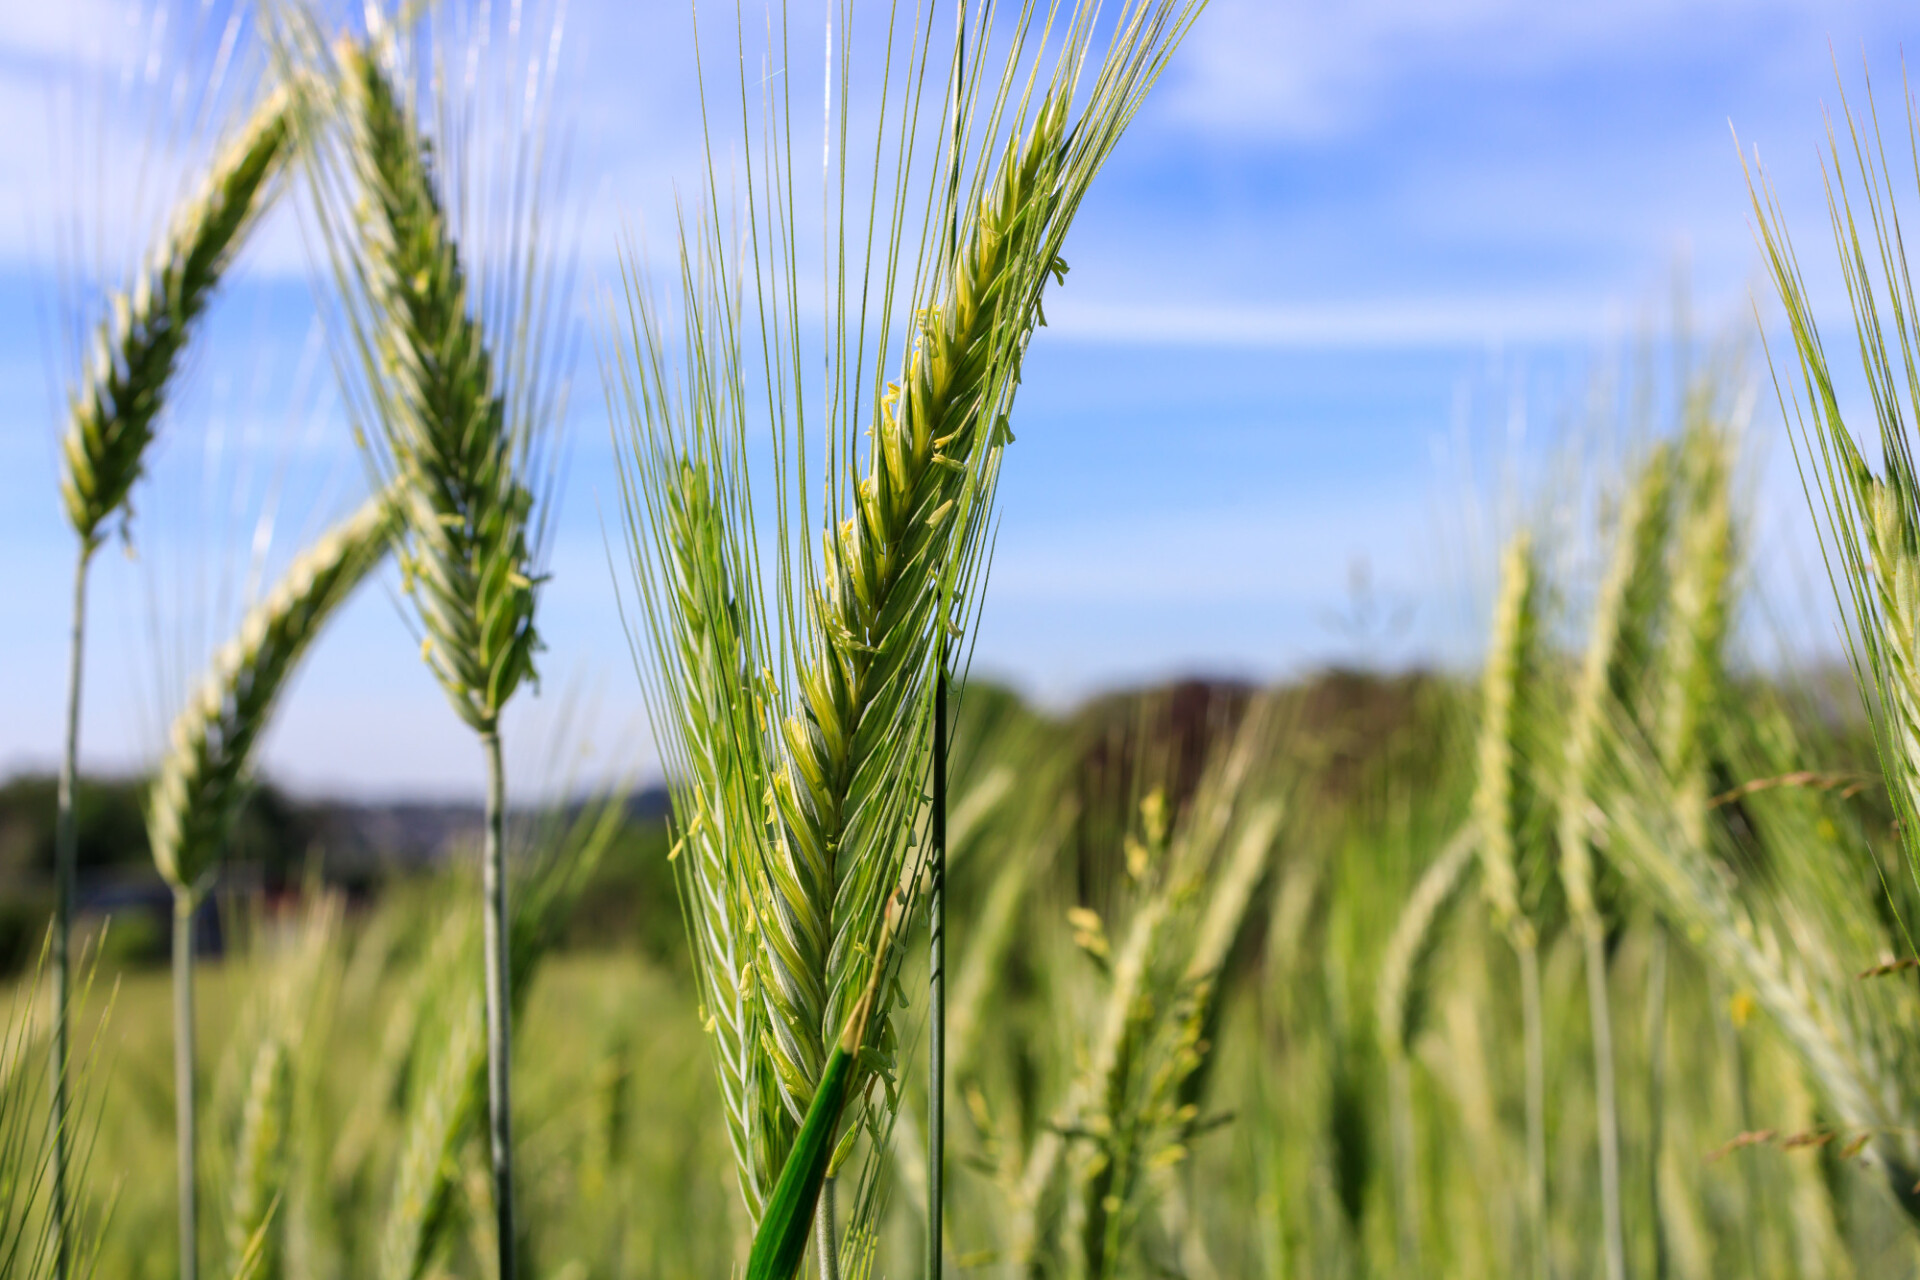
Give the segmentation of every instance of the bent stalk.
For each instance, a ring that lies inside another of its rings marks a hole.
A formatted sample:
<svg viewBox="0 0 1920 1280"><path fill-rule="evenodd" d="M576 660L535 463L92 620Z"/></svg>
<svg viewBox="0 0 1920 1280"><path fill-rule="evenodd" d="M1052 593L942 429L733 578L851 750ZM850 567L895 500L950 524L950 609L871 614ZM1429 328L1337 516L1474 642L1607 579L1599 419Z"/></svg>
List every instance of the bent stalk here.
<svg viewBox="0 0 1920 1280"><path fill-rule="evenodd" d="M57 798L55 868L56 898L52 945L53 989L53 1024L51 1036L51 1209L55 1241L54 1276L61 1280L68 1274L72 1242L69 1202L70 1135L68 1127L71 978L70 935L76 877L77 837L74 808L83 671L86 594L93 544L84 538L76 562L73 595L65 742Z"/></svg>
<svg viewBox="0 0 1920 1280"><path fill-rule="evenodd" d="M176 1112L175 1123L178 1193L178 1243L181 1280L197 1280L197 1112L195 1086L195 1007L193 979L195 896L189 890L174 891L172 961Z"/></svg>
<svg viewBox="0 0 1920 1280"><path fill-rule="evenodd" d="M506 940L508 909L505 858L505 782L499 733L487 732L482 739L488 766L485 845L483 863L485 986L489 1109L489 1140L491 1167L496 1191L494 1208L500 1249L503 1280L512 1274L509 1263L514 1241L514 1207L512 1198L510 1072L511 1020L509 958Z"/></svg>

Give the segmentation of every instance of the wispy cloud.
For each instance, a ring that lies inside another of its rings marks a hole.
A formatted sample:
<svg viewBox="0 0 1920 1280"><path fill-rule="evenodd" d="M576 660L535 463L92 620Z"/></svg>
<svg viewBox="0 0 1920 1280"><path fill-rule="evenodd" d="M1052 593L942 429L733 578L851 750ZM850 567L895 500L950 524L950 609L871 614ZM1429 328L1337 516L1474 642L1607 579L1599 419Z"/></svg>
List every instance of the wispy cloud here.
<svg viewBox="0 0 1920 1280"><path fill-rule="evenodd" d="M1762 27L1775 38L1804 39L1856 27L1864 17L1892 12L1890 6L1811 0L1622 0L1601 4L1544 4L1531 0L1215 0L1193 38L1174 98L1178 112L1204 125L1268 139L1325 139L1361 130L1392 110L1393 99L1413 82L1443 80L1541 79L1600 61L1636 63L1687 55Z"/></svg>

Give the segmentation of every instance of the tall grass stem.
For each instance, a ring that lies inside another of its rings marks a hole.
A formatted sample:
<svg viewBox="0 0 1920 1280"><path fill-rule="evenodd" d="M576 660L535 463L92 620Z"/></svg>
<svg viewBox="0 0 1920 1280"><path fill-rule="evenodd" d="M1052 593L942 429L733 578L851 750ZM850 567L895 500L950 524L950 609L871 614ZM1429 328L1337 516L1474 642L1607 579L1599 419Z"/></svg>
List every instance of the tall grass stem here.
<svg viewBox="0 0 1920 1280"><path fill-rule="evenodd" d="M70 936L76 881L77 831L74 811L83 673L87 584L94 543L81 539L75 570L71 619L66 735L57 795L55 868L56 894L53 933L53 1021L50 1050L51 1158L50 1169L54 1280L67 1280L72 1256L72 1232L69 1179L69 1016L71 981Z"/></svg>
<svg viewBox="0 0 1920 1280"><path fill-rule="evenodd" d="M1597 1121L1600 1168L1603 1233L1603 1260L1607 1280L1625 1280L1624 1236L1621 1206L1618 1106L1604 930L1596 916L1588 916L1581 927L1588 992L1595 1071Z"/></svg>
<svg viewBox="0 0 1920 1280"><path fill-rule="evenodd" d="M193 929L197 897L190 889L175 889L173 896L172 963L175 1075L175 1127L178 1191L178 1239L180 1280L197 1280L197 1113L194 1078L195 1062L195 1007L193 977L194 943Z"/></svg>
<svg viewBox="0 0 1920 1280"><path fill-rule="evenodd" d="M837 1231L836 1177L828 1176L823 1180L815 1220L815 1242L820 1280L840 1280Z"/></svg>
<svg viewBox="0 0 1920 1280"><path fill-rule="evenodd" d="M1648 1190L1655 1280L1665 1280L1670 1271L1662 1199L1662 1177L1661 1162L1664 1137L1668 963L1668 931L1664 922L1654 923L1647 982L1648 1102L1648 1151L1649 1155Z"/></svg>
<svg viewBox="0 0 1920 1280"><path fill-rule="evenodd" d="M944 1107L946 1088L946 906L948 730L949 679L945 638L940 644L934 715L932 829L930 927L930 994L928 1171L925 1274L928 1280L939 1280L942 1273L945 1144Z"/></svg>
<svg viewBox="0 0 1920 1280"><path fill-rule="evenodd" d="M1515 941L1521 979L1523 1027L1525 1046L1525 1110L1529 1217L1535 1274L1541 1280L1548 1280L1551 1274L1547 1208L1547 1159L1545 1129L1545 1057L1538 949L1529 936Z"/></svg>
<svg viewBox="0 0 1920 1280"><path fill-rule="evenodd" d="M500 1280L513 1280L515 1254L511 1143L509 957L505 939L509 921L505 861L505 779L500 739L496 730L482 735L488 770L485 842L483 854L484 944L489 1134Z"/></svg>

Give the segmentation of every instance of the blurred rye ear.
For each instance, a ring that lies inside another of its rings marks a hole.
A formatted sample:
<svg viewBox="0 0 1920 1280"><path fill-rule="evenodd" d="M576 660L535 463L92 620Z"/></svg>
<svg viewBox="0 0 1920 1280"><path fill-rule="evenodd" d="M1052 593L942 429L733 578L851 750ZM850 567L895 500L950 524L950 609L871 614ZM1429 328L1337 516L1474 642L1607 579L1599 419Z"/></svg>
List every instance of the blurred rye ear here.
<svg viewBox="0 0 1920 1280"><path fill-rule="evenodd" d="M543 205L555 192L544 162L548 101L558 40L512 94L503 129L489 132L491 100L473 86L493 40L491 10L482 9L469 28L442 30L429 17L405 28L370 6L367 39L329 41L312 15L296 6L277 13L276 48L316 96L315 115L342 121L343 129L315 151L318 223L339 291L342 381L370 467L393 495L398 517L393 546L422 639L421 654L457 713L480 739L488 780L481 877L489 1145L499 1276L513 1280L516 1244L511 1121L511 946L501 714L522 683L534 678L535 617L555 475L551 454L565 413L569 276L555 267ZM431 130L423 123L415 87L436 114ZM457 52L469 57L464 72L442 65Z"/></svg>
<svg viewBox="0 0 1920 1280"><path fill-rule="evenodd" d="M51 1039L52 1111L51 1214L55 1236L54 1274L65 1279L73 1262L69 1168L68 1060L71 969L70 934L76 871L77 835L72 809L76 781L88 570L109 519L125 511L189 337L268 198L291 144L290 98L278 89L264 98L230 144L216 156L199 190L182 204L133 285L111 297L111 314L97 329L94 349L71 399L68 425L61 442L61 494L68 519L79 540L72 604L66 734L58 792L55 855L56 898L52 958L55 1013Z"/></svg>
<svg viewBox="0 0 1920 1280"><path fill-rule="evenodd" d="M1533 700L1543 684L1540 626L1542 586L1530 535L1522 531L1505 548L1482 688L1482 713L1476 749L1477 776L1472 801L1483 890L1496 925L1512 945L1519 966L1526 1065L1527 1217L1536 1273L1544 1277L1548 1270L1544 1075L1545 1071L1537 930L1522 901L1522 843L1530 843L1537 801L1524 736L1532 731Z"/></svg>
<svg viewBox="0 0 1920 1280"><path fill-rule="evenodd" d="M418 1005L420 1026L414 1048L398 1158L378 1246L375 1274L382 1280L419 1280L429 1274L456 1218L464 1152L484 1118L489 1058L484 1003L461 976L469 972L473 954L473 921L460 905L451 908L428 975L429 987ZM595 867L621 831L625 812L623 794L611 790L585 806L570 820L552 816L528 841L535 851L531 868L518 894L512 921L512 998L522 1006L538 966L555 945Z"/></svg>
<svg viewBox="0 0 1920 1280"><path fill-rule="evenodd" d="M1399 1229L1400 1263L1407 1274L1419 1274L1421 1209L1411 1071L1412 1045L1424 1016L1430 981L1429 968L1438 947L1445 918L1475 865L1477 832L1472 822L1466 823L1425 869L1396 922L1382 957L1376 991L1377 1030L1389 1073L1388 1085Z"/></svg>
<svg viewBox="0 0 1920 1280"><path fill-rule="evenodd" d="M1065 276L1060 247L1087 189L1200 6L1195 0L1128 0L1109 14L1081 1L997 18L994 6L969 6L964 24L981 56L949 59L943 85L930 11L889 24L883 45L856 47L849 14L830 36L824 204L832 253L824 296L804 297L799 281L810 274L794 188L798 154L739 139L750 217L742 251L733 248L718 153L709 142L709 201L696 228L683 228L679 261L683 324L674 352L634 266L628 268L629 334L609 361L608 390L629 421L624 504L641 623L631 633L675 788L684 899L746 1203L756 1221L821 1082L828 1052L864 988L889 898L922 880L927 776L940 652L962 652L979 597L994 491L1024 356L1048 281ZM764 560L745 463L750 435L747 368L763 370L773 449L776 542ZM873 140L849 138L851 65L871 57L899 67ZM892 1072L891 983L876 994L871 1052L853 1064L849 1094L863 1101ZM856 1109L871 1138L848 1240L866 1240L892 1099ZM792 137L795 72L741 83L743 110L760 94L770 139ZM824 305L824 353L801 317ZM836 1166L851 1153L857 1123L835 1147ZM817 533L807 513L826 482ZM824 393L824 421L805 421Z"/></svg>
<svg viewBox="0 0 1920 1280"><path fill-rule="evenodd" d="M1010 1276L1043 1267L1056 1200L1067 1199L1062 1250L1075 1274L1103 1278L1124 1269L1141 1213L1141 1186L1148 1172L1182 1163L1194 1136L1209 1126L1188 1094L1210 1057L1207 1029L1224 963L1277 845L1285 812L1285 790L1270 773L1284 716L1278 699L1260 698L1249 707L1236 731L1209 754L1194 794L1174 824L1162 790L1151 791L1139 805L1140 891L1109 951L1106 922L1084 906L1070 913L1082 947L1099 956L1106 987L1092 1015L1091 1037L1052 1116L1035 1137L1016 1178L1004 1257Z"/></svg>
<svg viewBox="0 0 1920 1280"><path fill-rule="evenodd" d="M313 1064L328 1060L320 1041L328 1025L315 1007L324 1001L327 967L337 952L343 900L314 888L292 942L260 975L256 1033L247 1048L224 1226L228 1275L256 1280L281 1280L293 1270L289 1256L290 1223L301 1189L295 1185L296 1146L315 1136L302 1130L302 1085Z"/></svg>
<svg viewBox="0 0 1920 1280"><path fill-rule="evenodd" d="M1598 803L1593 759L1605 718L1618 708L1632 716L1650 669L1668 553L1674 460L1671 446L1657 445L1638 467L1620 505L1611 554L1598 589L1587 647L1575 680L1561 771L1557 829L1560 874L1571 915L1582 942L1593 1044L1605 1270L1608 1280L1625 1280L1626 1251L1621 1198L1619 1118L1604 923L1596 899L1591 827L1593 807Z"/></svg>
<svg viewBox="0 0 1920 1280"><path fill-rule="evenodd" d="M1688 387L1681 436L1665 634L1650 732L1681 806L1680 820L1690 842L1705 846L1709 837L1711 777L1727 711L1726 643L1732 615L1732 580L1736 554L1732 494L1734 432L1715 394L1720 378L1710 369ZM1651 1154L1648 1192L1658 1260L1665 1260L1664 1205L1660 1159L1665 1127L1667 927L1656 922L1648 980L1648 1148Z"/></svg>
<svg viewBox="0 0 1920 1280"><path fill-rule="evenodd" d="M181 1275L187 1280L197 1273L197 1109L195 1104L194 917L251 787L254 751L300 661L331 615L386 555L392 514L385 495L376 497L298 556L268 596L248 612L236 636L219 652L199 689L173 722L169 747L147 796L147 829L152 856L174 896L172 961Z"/></svg>
<svg viewBox="0 0 1920 1280"><path fill-rule="evenodd" d="M1715 969L1753 995L1804 1065L1839 1127L1863 1138L1862 1157L1879 1167L1895 1200L1913 1223L1920 1226L1920 1111L1902 1062L1910 1059L1917 1008L1910 985L1866 979L1853 972L1849 934L1873 909L1864 895L1845 905L1856 919L1822 920L1824 903L1783 894L1778 902L1748 901L1728 867L1691 833L1679 792L1641 733L1615 716L1607 726L1600 759L1610 776L1606 839L1617 862ZM1847 852L1836 838L1810 849L1816 830L1808 823L1777 856L1821 861L1829 884Z"/></svg>

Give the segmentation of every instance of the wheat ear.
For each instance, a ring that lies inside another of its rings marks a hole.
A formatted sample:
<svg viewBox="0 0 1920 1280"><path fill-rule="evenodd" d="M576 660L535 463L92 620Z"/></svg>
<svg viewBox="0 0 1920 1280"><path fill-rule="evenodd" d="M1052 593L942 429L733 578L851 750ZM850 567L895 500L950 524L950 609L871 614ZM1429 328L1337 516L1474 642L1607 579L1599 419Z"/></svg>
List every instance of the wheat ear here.
<svg viewBox="0 0 1920 1280"><path fill-rule="evenodd" d="M628 489L628 510L641 500L652 504L671 541L670 578L643 587L651 618L672 617L671 625L655 628L655 646L676 655L682 733L671 739L683 751L674 772L691 784L673 789L678 838L673 858L683 917L700 987L702 1024L711 1038L739 1186L751 1216L758 1221L792 1131L785 1109L765 1107L758 1053L765 1016L753 969L759 941L755 901L764 894L760 870L766 849L764 800L753 792L754 780L766 777L763 724L768 693L755 679L754 619L735 584L746 579L727 538L722 507L730 498L718 488L725 467L716 441L686 440L677 456L660 457L650 476L666 482L644 498ZM668 431L667 405L652 404L657 430ZM646 560L636 555L636 572L646 573ZM642 314L645 300L630 294Z"/></svg>
<svg viewBox="0 0 1920 1280"><path fill-rule="evenodd" d="M1420 1219L1410 1058L1413 1041L1423 1015L1429 966L1441 939L1440 925L1473 867L1477 856L1475 825L1469 821L1423 872L1396 922L1382 956L1376 990L1376 1024L1389 1073L1389 1099L1398 1203L1400 1259L1404 1270L1418 1272Z"/></svg>
<svg viewBox="0 0 1920 1280"><path fill-rule="evenodd" d="M391 516L386 498L377 497L299 556L267 598L249 612L236 636L219 652L205 681L173 723L170 746L147 798L147 827L152 856L174 893L173 956L176 1110L181 1266L184 1280L197 1272L197 1119L194 1090L196 1060L193 979L193 932L195 911L249 790L254 751L270 720L279 696L329 616L385 554Z"/></svg>
<svg viewBox="0 0 1920 1280"><path fill-rule="evenodd" d="M362 193L352 263L370 307L353 313L381 434L370 453L396 484L402 531L397 547L404 584L426 636L421 652L459 716L479 735L488 767L482 882L489 1137L499 1275L511 1280L516 1269L511 1116L511 950L505 844L506 796L498 717L521 683L534 675L537 566L545 507L529 483L559 405L546 398L543 325L554 315L537 244L523 244L492 320L507 329L500 335L483 326L425 139L374 50L349 44L339 54L353 165Z"/></svg>
<svg viewBox="0 0 1920 1280"><path fill-rule="evenodd" d="M1804 1063L1841 1123L1871 1135L1865 1154L1881 1165L1895 1199L1912 1220L1920 1222L1912 1123L1900 1078L1883 1060L1876 1043L1880 1030L1857 1009L1859 982L1839 967L1818 936L1802 929L1790 940L1736 897L1730 872L1691 837L1677 815L1683 807L1664 771L1632 728L1614 725L1607 754L1620 779L1607 815L1608 849L1718 971L1750 990Z"/></svg>
<svg viewBox="0 0 1920 1280"><path fill-rule="evenodd" d="M1681 805L1680 820L1690 842L1703 847L1708 839L1710 770L1725 708L1725 646L1731 610L1735 541L1732 512L1730 438L1726 425L1717 420L1712 381L1704 378L1688 392L1685 423L1679 447L1679 494L1675 507L1672 568L1653 737ZM1665 1031L1668 932L1664 922L1656 922L1648 977L1649 1105L1647 1145L1651 1155L1647 1192L1652 1217L1657 1261L1664 1262L1666 1246L1661 1150L1664 1143Z"/></svg>
<svg viewBox="0 0 1920 1280"><path fill-rule="evenodd" d="M175 892L197 900L248 793L254 753L282 693L326 622L386 555L393 516L389 498L379 494L301 553L266 598L249 611L236 635L220 650L202 684L174 721L168 747L148 797L147 833L157 868Z"/></svg>
<svg viewBox="0 0 1920 1280"><path fill-rule="evenodd" d="M524 477L529 441L509 420L488 338L470 311L468 280L460 252L439 197L423 140L388 76L371 52L351 46L342 56L357 167L368 201L360 222L361 263L378 317L374 343L392 379L381 395L380 415L404 533L399 562L429 640L422 650L457 713L481 735L496 733L501 710L534 667L534 494Z"/></svg>
<svg viewBox="0 0 1920 1280"><path fill-rule="evenodd" d="M1425 869L1399 915L1382 956L1376 992L1376 1014L1381 1045L1390 1057L1410 1054L1422 1017L1426 971L1440 939L1440 929L1448 909L1472 868L1478 853L1475 828L1470 824L1462 828Z"/></svg>
<svg viewBox="0 0 1920 1280"><path fill-rule="evenodd" d="M1528 1157L1528 1209L1536 1272L1544 1277L1548 1270L1546 1184L1544 1057L1537 932L1523 905L1520 875L1521 840L1530 829L1533 799L1521 735L1528 730L1526 700L1532 696L1539 680L1540 580L1530 538L1523 530L1512 539L1505 550L1482 690L1482 715L1476 750L1477 774L1471 809L1478 834L1482 886L1496 923L1511 943L1519 966L1526 1059L1526 1142Z"/></svg>
<svg viewBox="0 0 1920 1280"><path fill-rule="evenodd" d="M726 849L724 892L701 898L700 912L733 914L723 929L690 928L692 944L737 949L702 966L731 1114L754 1108L742 1177L750 1205L782 1164L817 1088L827 1050L865 984L887 903L902 885L921 885L926 779L941 645L964 652L965 623L977 600L994 487L1026 345L1073 213L1196 10L1188 0L1128 0L1112 15L1078 0L1056 7L1024 6L994 33L1003 68L953 70L956 128L916 134L929 53L917 37L897 114L890 103L876 155L889 157L873 191L828 173L828 212L850 257L829 271L825 345L830 393L824 432L792 410L817 399L811 373L801 376L797 258L788 155L746 142L755 288L742 289L717 179L697 233L682 232L682 284L688 318L683 399L666 392L657 329L642 321L632 335L641 358L621 363L634 439L627 515L652 651L650 693L678 786L707 793L675 800L686 851L702 850L693 822L728 824L707 850ZM751 400L744 389L748 327L757 328L776 451L779 552L761 558L743 461ZM687 465L708 470L730 580L692 564L667 500ZM868 1109L874 1068L893 1054L890 983L876 997L872 1052L850 1065L855 1116L872 1122L893 1104ZM663 588L691 582L707 607L738 608L740 644L679 636L678 627L703 624ZM848 1235L866 1237L884 1132L876 1125ZM717 724L698 706L716 671L744 717ZM805 470L814 456L826 459L824 533L817 542L807 522L817 493ZM727 770L704 768L716 731L736 737ZM952 148L927 184L918 136ZM784 119L785 79L761 85L769 115ZM898 359L898 386L883 392L882 365ZM889 327L905 313L915 318L904 342ZM778 567L763 587L760 565Z"/></svg>
<svg viewBox="0 0 1920 1280"><path fill-rule="evenodd" d="M1758 240L1787 317L1799 378L1773 376L1783 415L1794 428L1794 447L1818 527L1828 572L1841 608L1857 685L1874 727L1877 746L1911 875L1920 883L1920 479L1909 426L1920 397L1920 357L1913 346L1920 319L1876 111L1869 96L1870 130L1863 130L1842 93L1842 113L1856 163L1847 165L1832 129L1823 166L1834 245L1847 292L1883 466L1877 476L1863 455L1864 439L1848 425L1783 212L1764 174L1747 173ZM1850 187L1848 168L1858 175L1859 190Z"/></svg>
<svg viewBox="0 0 1920 1280"><path fill-rule="evenodd" d="M259 105L231 145L216 158L201 189L177 211L172 225L132 290L114 295L111 316L101 327L81 386L73 395L68 428L62 440L62 495L69 521L87 548L98 543L101 525L123 506L138 476L173 375L192 330L261 209L288 151L293 129L288 94L276 90Z"/></svg>
<svg viewBox="0 0 1920 1280"><path fill-rule="evenodd" d="M235 143L217 159L203 188L182 207L134 288L113 296L111 317L98 329L93 356L71 401L68 426L62 438L61 494L68 518L79 537L71 617L66 735L57 797L53 955L54 1023L50 1046L52 1128L51 1197L56 1277L65 1280L73 1261L69 1197L68 1064L71 969L70 936L77 852L73 805L77 770L88 569L105 521L122 508L139 473L173 374L193 327L258 212L289 143L290 122L286 97L276 92L258 108Z"/></svg>
<svg viewBox="0 0 1920 1280"><path fill-rule="evenodd" d="M1147 1156L1179 1161L1197 1115L1172 1103L1185 1081L1203 1062L1208 1048L1199 1043L1219 968L1274 844L1283 811L1278 798L1253 795L1251 784L1272 747L1279 710L1264 701L1250 708L1233 738L1212 755L1177 831L1167 832L1163 804L1143 803L1142 816L1158 877L1131 916L1117 952L1084 1067L1075 1076L1052 1124L1034 1140L1019 1176L1006 1256L1011 1275L1035 1264L1045 1209L1068 1156L1067 1133L1095 1137L1094 1149L1075 1165L1071 1219L1083 1263L1096 1269L1117 1263L1115 1252L1138 1211L1128 1194ZM1206 908L1196 921L1196 908L1211 889ZM1150 1153L1144 1147L1157 1136L1162 1144Z"/></svg>
<svg viewBox="0 0 1920 1280"><path fill-rule="evenodd" d="M1613 550L1600 584L1587 647L1573 693L1558 802L1558 842L1560 873L1571 914L1582 941L1595 1060L1596 1104L1602 1202L1603 1262L1608 1280L1624 1280L1626 1263L1620 1184L1620 1143L1610 993L1607 981L1604 925L1596 902L1590 836L1593 755L1603 719L1617 705L1632 712L1651 662L1655 619L1668 549L1674 457L1669 446L1661 445L1642 464L1621 505Z"/></svg>

